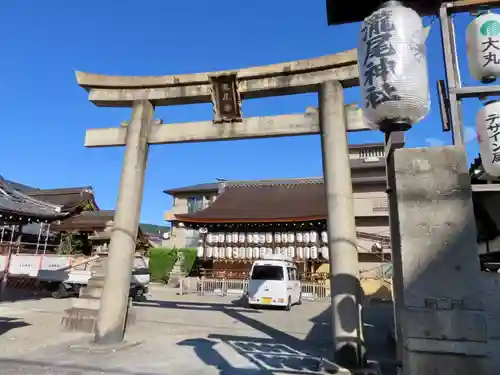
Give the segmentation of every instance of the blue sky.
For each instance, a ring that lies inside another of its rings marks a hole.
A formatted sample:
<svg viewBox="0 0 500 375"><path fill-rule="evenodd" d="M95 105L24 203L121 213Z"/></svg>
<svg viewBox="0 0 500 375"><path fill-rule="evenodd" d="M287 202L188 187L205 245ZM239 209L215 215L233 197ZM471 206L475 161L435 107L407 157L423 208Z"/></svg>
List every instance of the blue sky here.
<svg viewBox="0 0 500 375"><path fill-rule="evenodd" d="M269 64L330 54L356 47L359 24L327 27L324 1L274 0L258 0L243 2L192 0L180 1L92 0L82 1L52 0L48 2L32 0L1 0L0 5L0 121L2 132L0 139L3 161L0 174L9 179L43 188L93 185L99 206L106 209L114 209L124 148L89 149L83 148L85 129L116 126L130 116L130 109L97 108L87 101L87 93L76 84L74 70L117 75L155 75L189 73ZM143 222L163 224L162 214L171 204L170 198L162 193L162 189L212 181L216 178L249 179L317 176L322 174L319 135L287 138L194 144L156 146L151 148L141 218ZM429 116L407 133L407 147L419 147L434 144L450 144L450 133L442 133L434 81L444 77L439 27L437 21L432 28L428 43L429 78L432 95L432 110ZM303 112L308 105L316 105L316 95L309 94L247 101L243 105L244 116ZM212 106L205 105L160 107L156 115L167 123L212 119ZM464 108L464 122L471 140L468 144L469 161L479 153L473 131L479 100L469 100ZM473 83L466 69L464 34L470 16L457 16L457 32L464 83ZM349 136L352 143L382 141L382 135L377 132L365 132ZM359 102L359 88L346 91L346 102ZM220 44L231 54L218 50Z"/></svg>

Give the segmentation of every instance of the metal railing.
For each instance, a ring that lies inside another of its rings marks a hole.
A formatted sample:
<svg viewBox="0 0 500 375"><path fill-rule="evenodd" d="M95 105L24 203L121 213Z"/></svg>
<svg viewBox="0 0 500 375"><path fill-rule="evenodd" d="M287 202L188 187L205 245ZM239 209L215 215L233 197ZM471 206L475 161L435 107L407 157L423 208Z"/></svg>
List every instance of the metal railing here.
<svg viewBox="0 0 500 375"><path fill-rule="evenodd" d="M245 295L248 289L248 280L236 279L210 278L196 278L188 277L180 280L180 295L197 294L201 296L207 295L224 296L235 296L237 297ZM322 280L320 281L306 281L301 283L302 291L302 299L310 301L330 301L330 290L326 282Z"/></svg>

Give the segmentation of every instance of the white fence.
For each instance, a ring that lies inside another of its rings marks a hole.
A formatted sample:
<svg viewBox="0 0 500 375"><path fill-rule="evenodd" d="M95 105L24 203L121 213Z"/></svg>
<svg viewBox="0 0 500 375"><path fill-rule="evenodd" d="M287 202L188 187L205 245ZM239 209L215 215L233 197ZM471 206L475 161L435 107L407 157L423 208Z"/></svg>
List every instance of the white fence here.
<svg viewBox="0 0 500 375"><path fill-rule="evenodd" d="M193 278L189 277L181 279L180 284L180 295L193 294L203 295L232 296L242 296L247 292L248 286L248 280L232 279L202 278ZM315 301L330 301L330 291L325 282L303 281L302 284L302 297L304 300Z"/></svg>

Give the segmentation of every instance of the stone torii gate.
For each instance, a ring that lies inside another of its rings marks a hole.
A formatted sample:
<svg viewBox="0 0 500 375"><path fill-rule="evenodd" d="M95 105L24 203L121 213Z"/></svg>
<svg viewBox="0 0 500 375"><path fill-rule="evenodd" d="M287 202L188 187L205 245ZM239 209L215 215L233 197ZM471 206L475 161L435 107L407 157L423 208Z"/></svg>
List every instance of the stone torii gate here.
<svg viewBox="0 0 500 375"><path fill-rule="evenodd" d="M99 107L132 107L132 116L127 126L105 129L89 129L86 134L85 147L126 146L116 209L115 224L111 237L108 265L95 334L96 344L117 344L123 340L125 327L133 256L139 220L148 150L149 144L161 144L321 134L324 177L328 201L328 224L332 301L332 320L337 364L347 367L359 366L364 356L364 346L362 342L357 250L347 138L346 131L368 130L360 109L344 103L343 88L358 86L357 52L353 50L317 58L230 71L152 77L126 76L107 76L80 72L76 73L78 84L89 91L89 100ZM319 112L288 115L242 118L240 100L301 93L319 92ZM154 107L162 106L201 103L214 102L214 120L190 123L162 124L154 121Z"/></svg>

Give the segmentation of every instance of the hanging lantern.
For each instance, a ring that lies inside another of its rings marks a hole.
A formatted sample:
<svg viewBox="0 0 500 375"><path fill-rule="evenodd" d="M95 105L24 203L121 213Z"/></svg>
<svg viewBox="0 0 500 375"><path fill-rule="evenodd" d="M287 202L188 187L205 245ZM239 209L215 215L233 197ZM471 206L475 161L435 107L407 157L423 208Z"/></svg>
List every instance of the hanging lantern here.
<svg viewBox="0 0 500 375"><path fill-rule="evenodd" d="M287 250L287 256L293 259L295 256L295 247L293 246L289 246Z"/></svg>
<svg viewBox="0 0 500 375"><path fill-rule="evenodd" d="M472 76L483 83L490 83L495 81L500 75L500 15L490 12L484 12L479 14L468 26L466 32L466 46L469 69Z"/></svg>
<svg viewBox="0 0 500 375"><path fill-rule="evenodd" d="M493 177L500 177L500 101L490 101L492 102L487 102L477 115L477 129L480 152L483 168L487 174Z"/></svg>
<svg viewBox="0 0 500 375"><path fill-rule="evenodd" d="M323 246L322 248L321 246L321 252L322 256L325 260L329 260L329 248L327 246Z"/></svg>
<svg viewBox="0 0 500 375"><path fill-rule="evenodd" d="M212 234L210 233L209 232L206 236L206 240L207 244L211 244L213 240L212 238Z"/></svg>
<svg viewBox="0 0 500 375"><path fill-rule="evenodd" d="M295 238L296 236L296 241L299 243L303 242L303 234L301 232L297 232Z"/></svg>
<svg viewBox="0 0 500 375"><path fill-rule="evenodd" d="M204 248L203 246L199 246L197 249L197 256L198 258L202 258L204 254Z"/></svg>
<svg viewBox="0 0 500 375"><path fill-rule="evenodd" d="M311 254L310 247L306 247L308 246L304 247L303 252L304 250L304 258L306 259L310 259Z"/></svg>
<svg viewBox="0 0 500 375"><path fill-rule="evenodd" d="M288 237L286 232L282 232L284 233L281 233L281 242L284 244L288 243Z"/></svg>
<svg viewBox="0 0 500 375"><path fill-rule="evenodd" d="M328 244L328 235L326 231L322 231L321 234L321 236L322 242L326 244L327 242Z"/></svg>
<svg viewBox="0 0 500 375"><path fill-rule="evenodd" d="M299 259L303 259L304 257L303 247L297 247L296 252L297 256Z"/></svg>
<svg viewBox="0 0 500 375"><path fill-rule="evenodd" d="M247 236L247 243L251 244L252 242L253 244L253 234L251 233L247 233L246 238Z"/></svg>
<svg viewBox="0 0 500 375"><path fill-rule="evenodd" d="M275 234L274 232L274 242L276 243L280 243L281 241L281 234L280 232L276 232Z"/></svg>
<svg viewBox="0 0 500 375"><path fill-rule="evenodd" d="M238 243L239 235L237 232L233 232L232 235L232 243Z"/></svg>
<svg viewBox="0 0 500 375"><path fill-rule="evenodd" d="M287 233L288 244L289 243L294 243L295 241L295 233L291 232Z"/></svg>
<svg viewBox="0 0 500 375"><path fill-rule="evenodd" d="M368 124L385 132L390 131L406 130L426 116L430 109L430 100L426 56L425 35L423 26L420 16L413 10L396 1L389 1L382 4L381 7L364 20L361 29L358 48L358 63L360 70L360 85L363 104L363 112Z"/></svg>
<svg viewBox="0 0 500 375"><path fill-rule="evenodd" d="M311 231L309 237L310 243L316 243L318 238L318 236L317 232L313 231Z"/></svg>
<svg viewBox="0 0 500 375"><path fill-rule="evenodd" d="M232 244L232 233L228 233L225 235L225 239L226 243L230 244L231 242Z"/></svg>
<svg viewBox="0 0 500 375"><path fill-rule="evenodd" d="M246 255L246 249L245 247L241 247L239 250L238 258L241 259L245 259Z"/></svg>
<svg viewBox="0 0 500 375"><path fill-rule="evenodd" d="M246 237L244 233L239 233L238 240L239 243L245 243L245 241Z"/></svg>
<svg viewBox="0 0 500 375"><path fill-rule="evenodd" d="M275 247L273 253L276 254L280 254L281 248L282 247Z"/></svg>
<svg viewBox="0 0 500 375"><path fill-rule="evenodd" d="M266 257L271 257L273 253L273 249L271 248L266 248Z"/></svg>
<svg viewBox="0 0 500 375"><path fill-rule="evenodd" d="M220 243L224 243L225 237L224 233L219 233L218 236L218 242Z"/></svg>
<svg viewBox="0 0 500 375"><path fill-rule="evenodd" d="M260 258L259 257L260 252L260 248L258 247L254 247L252 250L252 257L256 259Z"/></svg>
<svg viewBox="0 0 500 375"><path fill-rule="evenodd" d="M208 258L212 258L213 256L213 247L209 246L211 247L207 247L206 257Z"/></svg>
<svg viewBox="0 0 500 375"><path fill-rule="evenodd" d="M317 260L318 254L318 248L316 246L312 246L310 249L310 254L311 258L315 260L316 258Z"/></svg>
<svg viewBox="0 0 500 375"><path fill-rule="evenodd" d="M261 247L260 250L259 257L261 258L265 258L266 254L266 249L265 247Z"/></svg>
<svg viewBox="0 0 500 375"><path fill-rule="evenodd" d="M310 234L309 232L305 232L304 234L303 232L303 242L307 244L308 243L309 243L310 238Z"/></svg>
<svg viewBox="0 0 500 375"><path fill-rule="evenodd" d="M246 250L246 254L245 254L247 259L251 259L252 258L252 254L253 248L251 247L247 247Z"/></svg>
<svg viewBox="0 0 500 375"><path fill-rule="evenodd" d="M267 232L269 233L266 233L266 243L268 243L268 244L273 242L273 234L271 232Z"/></svg>
<svg viewBox="0 0 500 375"><path fill-rule="evenodd" d="M232 258L237 259L239 256L239 248L237 247L233 247L232 254Z"/></svg>
<svg viewBox="0 0 500 375"><path fill-rule="evenodd" d="M257 244L259 243L260 237L259 233L253 233L253 243Z"/></svg>
<svg viewBox="0 0 500 375"><path fill-rule="evenodd" d="M213 247L213 258L217 259L218 257L219 259L219 247ZM221 249L223 249L222 247Z"/></svg>
<svg viewBox="0 0 500 375"><path fill-rule="evenodd" d="M265 233L259 233L259 243L261 244L265 244L266 240L266 236Z"/></svg>

